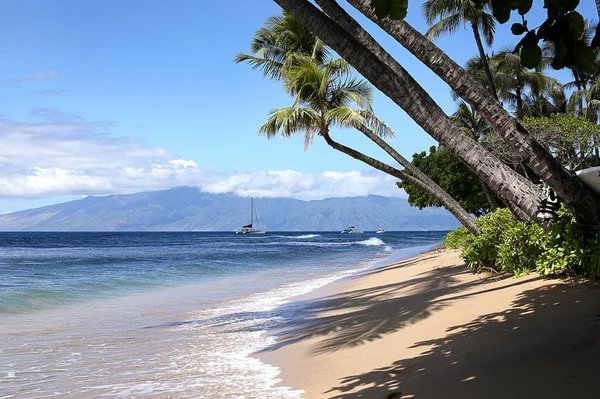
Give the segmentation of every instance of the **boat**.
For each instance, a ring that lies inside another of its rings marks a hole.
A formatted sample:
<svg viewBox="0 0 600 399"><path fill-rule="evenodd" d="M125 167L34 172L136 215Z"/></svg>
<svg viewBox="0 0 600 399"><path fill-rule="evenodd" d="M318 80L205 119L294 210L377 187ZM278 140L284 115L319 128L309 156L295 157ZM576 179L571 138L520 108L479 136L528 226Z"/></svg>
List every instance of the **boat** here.
<svg viewBox="0 0 600 399"><path fill-rule="evenodd" d="M355 226L351 226L341 231L341 234L352 234L363 233L365 232L361 230L356 228Z"/></svg>
<svg viewBox="0 0 600 399"><path fill-rule="evenodd" d="M594 167L581 170L575 172L578 178L587 186L600 195L600 166L596 166L598 167Z"/></svg>
<svg viewBox="0 0 600 399"><path fill-rule="evenodd" d="M376 232L378 234L383 233L386 231L382 228L379 228Z"/></svg>
<svg viewBox="0 0 600 399"><path fill-rule="evenodd" d="M356 227L354 226L358 226L356 212L354 208L354 213L356 224L357 225L354 225L350 226L342 231L341 230L341 234L360 234L364 233L364 231L359 229Z"/></svg>
<svg viewBox="0 0 600 399"><path fill-rule="evenodd" d="M258 216L256 212L252 196L251 198L251 223L242 227L240 230L236 231L236 234L264 234L265 232L264 230L260 230L260 224L259 226ZM259 229L254 229L254 224L255 216L256 214L256 224L258 228Z"/></svg>

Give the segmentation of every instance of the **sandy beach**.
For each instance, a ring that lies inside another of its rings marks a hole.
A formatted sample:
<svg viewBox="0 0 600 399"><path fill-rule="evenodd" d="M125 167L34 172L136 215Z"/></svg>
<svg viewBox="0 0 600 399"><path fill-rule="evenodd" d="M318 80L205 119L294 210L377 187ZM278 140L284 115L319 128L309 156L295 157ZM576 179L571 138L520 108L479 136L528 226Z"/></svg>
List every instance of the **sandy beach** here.
<svg viewBox="0 0 600 399"><path fill-rule="evenodd" d="M300 315L276 332L277 344L258 354L259 359L281 368L282 385L304 390L306 398L424 398L428 399L507 398L598 398L597 379L600 375L600 290L594 284L574 284L533 275L520 278L474 274L464 266L456 251L430 251L413 258L363 272L351 278L328 285L289 304Z"/></svg>

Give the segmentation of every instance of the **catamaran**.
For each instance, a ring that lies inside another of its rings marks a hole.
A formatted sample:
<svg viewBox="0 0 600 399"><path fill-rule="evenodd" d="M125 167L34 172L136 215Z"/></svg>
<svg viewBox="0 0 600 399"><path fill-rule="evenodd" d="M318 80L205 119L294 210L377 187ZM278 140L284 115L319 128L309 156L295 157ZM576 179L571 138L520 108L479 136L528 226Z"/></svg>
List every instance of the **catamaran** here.
<svg viewBox="0 0 600 399"><path fill-rule="evenodd" d="M265 232L264 230L260 230L260 226L259 224L258 217L254 204L252 196L251 199L251 223L242 227L240 230L236 231L236 234L264 234ZM259 229L254 229L253 227L255 218L254 216L256 213L256 224L258 228Z"/></svg>
<svg viewBox="0 0 600 399"><path fill-rule="evenodd" d="M354 208L354 212L355 220L356 224L349 227L340 232L342 233L340 234L361 234L365 232L357 227L354 226L358 226L356 212Z"/></svg>

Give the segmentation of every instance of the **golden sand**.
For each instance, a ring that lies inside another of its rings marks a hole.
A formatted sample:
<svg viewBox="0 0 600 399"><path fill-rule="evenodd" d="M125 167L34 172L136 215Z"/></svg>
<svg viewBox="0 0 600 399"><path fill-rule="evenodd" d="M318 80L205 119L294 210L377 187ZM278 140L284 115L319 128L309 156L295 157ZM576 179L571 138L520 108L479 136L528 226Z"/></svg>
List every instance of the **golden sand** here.
<svg viewBox="0 0 600 399"><path fill-rule="evenodd" d="M474 274L464 266L455 250L427 252L417 257L364 272L357 276L334 283L301 298L289 306L302 307L298 317L277 332L277 344L257 356L264 361L281 368L282 385L305 390L305 398L400 398L434 399L513 398L600 398L600 289L590 284L571 284L534 275L518 278Z"/></svg>

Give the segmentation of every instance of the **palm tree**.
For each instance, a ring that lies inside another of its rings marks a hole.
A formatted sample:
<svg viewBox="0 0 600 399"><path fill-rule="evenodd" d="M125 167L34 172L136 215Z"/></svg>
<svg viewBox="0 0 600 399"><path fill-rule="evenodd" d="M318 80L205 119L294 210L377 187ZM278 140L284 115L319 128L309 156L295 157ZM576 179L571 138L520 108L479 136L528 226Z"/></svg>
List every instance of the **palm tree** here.
<svg viewBox="0 0 600 399"><path fill-rule="evenodd" d="M480 178L498 195L512 201L533 219L536 219L537 208L541 190L531 182L514 172L453 124L444 112L427 93L376 41L333 0L317 0L327 13L329 18L308 1L290 0L273 0L287 11L304 22L317 36L322 38L329 47L353 65L359 72L405 111L426 132L456 156L464 160L471 170ZM353 5L363 2L359 0L348 0ZM369 12L373 12L369 4L363 3ZM374 20L383 23L373 16ZM347 21L354 21L351 25Z"/></svg>
<svg viewBox="0 0 600 399"><path fill-rule="evenodd" d="M253 69L259 69L265 76L279 81L286 62L290 63L289 56L296 53L309 55L319 63L325 63L330 57L329 50L303 23L284 11L281 15L273 16L267 19L264 26L256 32L251 43L251 54L240 53L234 58L235 63L247 62Z"/></svg>
<svg viewBox="0 0 600 399"><path fill-rule="evenodd" d="M303 133L306 149L312 144L315 135L322 136L331 147L382 171L414 185L423 191L454 214L461 223L477 236L479 231L472 217L447 193L388 145L384 139L393 135L390 129L375 117L370 108L371 98L371 87L364 81L351 76L350 66L342 59L332 60L323 65L318 65L312 58L298 54L294 54L295 61L286 70L283 81L287 91L296 96L292 106L272 110L266 123L259 129L259 133L271 138L279 134L283 137L289 137L297 133ZM357 129L368 137L410 170L411 174L400 171L333 140L329 132L332 127Z"/></svg>
<svg viewBox="0 0 600 399"><path fill-rule="evenodd" d="M476 142L481 142L484 137L488 136L492 131L489 126L481 116L464 102L461 102L456 112L451 117L455 124L473 138ZM480 178L480 184L492 211L498 208L498 204L494 195L486 184Z"/></svg>
<svg viewBox="0 0 600 399"><path fill-rule="evenodd" d="M515 107L517 119L522 119L523 115L523 100L527 90L535 96L540 96L547 93L550 89L559 85L557 80L547 75L543 72L549 64L550 60L545 58L535 70L530 70L522 66L520 55L515 53L511 50L505 49L492 58L492 68L499 96L502 100Z"/></svg>
<svg viewBox="0 0 600 399"><path fill-rule="evenodd" d="M392 135L391 130L375 117L370 108L370 87L363 81L351 77L349 64L342 60L331 60L329 50L300 23L285 12L282 17L272 17L256 34L251 45L252 55L240 54L233 61L249 63L253 69L260 69L266 77L283 80L286 90L297 98L293 106L272 111L270 119L259 131L271 137L278 132L287 137L301 129L305 135L305 148L312 143L315 133L322 135L330 146L374 167L400 179L411 183L432 197L435 201L444 206L464 225L474 234L478 235L479 231L472 217L448 194L384 141L384 137ZM333 126L353 126L383 149L398 162L412 173L407 174L350 148L336 142L329 136L329 127ZM350 104L356 105L357 109L351 108Z"/></svg>
<svg viewBox="0 0 600 399"><path fill-rule="evenodd" d="M595 229L600 229L600 222L596 208L596 195L589 190L540 144L527 131L518 121L514 119L488 91L445 53L406 22L387 18L379 19L375 14L369 0L347 0L351 5L390 35L447 83L460 97L473 106L508 145L540 179L546 182L562 200L573 206L588 225ZM351 30L342 31L328 23L307 1L273 0L308 25L312 21L310 28L326 41L329 46L349 61L358 71L392 99L398 94L397 80L402 79L411 87L406 90L411 92L418 89L408 81L409 77L400 75L397 70L381 65L374 67L378 63L384 63L381 52L373 52L363 38L365 34L361 32L359 37ZM490 187L495 191L491 175L487 181ZM329 15L333 20L341 24L336 17ZM347 36L355 36L352 42ZM537 189L535 195L540 195ZM520 203L522 209L524 204Z"/></svg>
<svg viewBox="0 0 600 399"><path fill-rule="evenodd" d="M489 12L491 7L486 3L480 8L471 0L427 0L422 6L423 11L428 24L431 26L425 35L429 38L434 39L445 34L454 32L461 25L470 24L477 46L481 62L482 62L487 79L488 86L491 93L496 97L496 86L490 68L482 41L481 36L483 35L486 45L491 47L494 39L496 19Z"/></svg>

